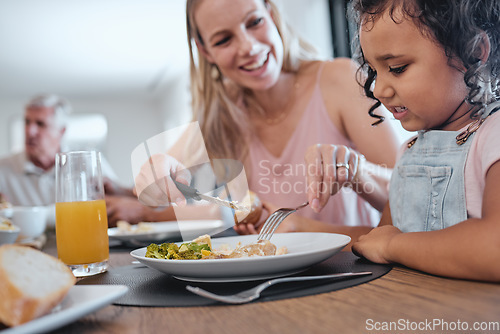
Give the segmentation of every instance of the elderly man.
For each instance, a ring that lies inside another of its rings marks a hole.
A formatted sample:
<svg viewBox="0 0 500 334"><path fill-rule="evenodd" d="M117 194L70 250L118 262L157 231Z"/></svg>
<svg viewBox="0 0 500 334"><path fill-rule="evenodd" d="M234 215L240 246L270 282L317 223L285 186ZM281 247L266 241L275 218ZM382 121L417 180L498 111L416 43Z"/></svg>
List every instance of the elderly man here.
<svg viewBox="0 0 500 334"><path fill-rule="evenodd" d="M26 106L24 115L25 133L25 151L0 159L0 194L14 205L27 206L50 205L55 203L55 173L54 168L56 155L61 149L61 144L66 128L68 115L71 111L71 105L64 99L56 95L38 95L30 100ZM103 162L103 174L110 180L116 178L108 163ZM109 181L109 188L124 190L114 182Z"/></svg>
<svg viewBox="0 0 500 334"><path fill-rule="evenodd" d="M60 151L62 138L65 132L67 115L70 111L71 107L67 101L55 95L42 95L34 98L27 104L24 115L25 127L25 151L0 159L0 192L14 205L32 206L37 205L48 205L55 203L55 173L54 169L56 153Z"/></svg>
<svg viewBox="0 0 500 334"><path fill-rule="evenodd" d="M68 115L71 111L71 107L68 101L56 95L51 94L37 96L30 100L25 109L25 151L0 159L0 198L4 198L14 205L23 206L46 206L55 204L55 156L61 149L61 144L66 128ZM126 220L132 223L146 220L150 221L176 219L171 213L160 212L139 203L130 190L122 187L113 181L116 177L109 165L103 160L102 168L105 179L105 186L109 220L110 226L114 226L118 220Z"/></svg>

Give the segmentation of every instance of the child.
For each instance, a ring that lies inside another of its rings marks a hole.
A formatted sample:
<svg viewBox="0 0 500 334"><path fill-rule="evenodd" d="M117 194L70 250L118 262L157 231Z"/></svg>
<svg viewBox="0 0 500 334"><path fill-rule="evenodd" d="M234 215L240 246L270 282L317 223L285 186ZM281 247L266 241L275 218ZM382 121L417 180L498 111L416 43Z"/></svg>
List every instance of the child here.
<svg viewBox="0 0 500 334"><path fill-rule="evenodd" d="M394 170L390 185L389 203L384 211L379 227L360 237L353 247L354 252L374 262L383 263L394 262L433 274L459 278L500 282L500 180L500 114L499 87L500 53L499 49L500 29L500 0L393 1L389 0L354 0L353 7L358 26L361 62L368 75L364 85L366 94L384 105L408 131L418 131L418 136L408 143Z"/></svg>

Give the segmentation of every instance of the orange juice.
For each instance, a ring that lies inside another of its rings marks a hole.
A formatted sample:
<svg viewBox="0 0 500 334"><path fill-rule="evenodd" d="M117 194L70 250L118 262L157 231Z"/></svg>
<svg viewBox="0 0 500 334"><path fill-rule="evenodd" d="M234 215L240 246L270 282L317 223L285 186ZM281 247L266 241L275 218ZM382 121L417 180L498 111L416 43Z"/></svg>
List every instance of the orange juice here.
<svg viewBox="0 0 500 334"><path fill-rule="evenodd" d="M96 200L92 201L72 202L60 202L56 203L56 236L58 256L66 265L88 264L105 261L109 256L109 247L107 231L107 218L106 205L104 200Z"/></svg>

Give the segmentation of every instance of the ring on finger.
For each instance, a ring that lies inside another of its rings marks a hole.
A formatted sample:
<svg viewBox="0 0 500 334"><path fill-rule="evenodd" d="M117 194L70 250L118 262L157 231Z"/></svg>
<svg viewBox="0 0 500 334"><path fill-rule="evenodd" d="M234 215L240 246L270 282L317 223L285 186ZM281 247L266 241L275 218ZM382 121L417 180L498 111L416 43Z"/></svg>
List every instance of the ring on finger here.
<svg viewBox="0 0 500 334"><path fill-rule="evenodd" d="M346 170L349 170L350 168L349 164L345 163L337 163L336 166L337 170L339 168L346 168Z"/></svg>

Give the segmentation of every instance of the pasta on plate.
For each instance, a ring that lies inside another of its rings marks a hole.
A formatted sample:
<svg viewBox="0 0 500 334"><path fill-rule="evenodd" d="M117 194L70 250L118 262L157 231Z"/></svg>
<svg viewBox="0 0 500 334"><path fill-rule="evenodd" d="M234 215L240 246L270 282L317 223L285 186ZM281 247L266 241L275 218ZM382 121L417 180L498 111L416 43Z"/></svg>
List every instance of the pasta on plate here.
<svg viewBox="0 0 500 334"><path fill-rule="evenodd" d="M278 248L268 240L262 240L246 245L238 244L234 250L228 246L213 250L210 235L203 235L190 242L180 244L172 243L152 244L148 245L145 257L172 260L185 260L208 259L221 259L238 258L258 256L282 255L287 253L286 247L282 247Z"/></svg>

